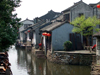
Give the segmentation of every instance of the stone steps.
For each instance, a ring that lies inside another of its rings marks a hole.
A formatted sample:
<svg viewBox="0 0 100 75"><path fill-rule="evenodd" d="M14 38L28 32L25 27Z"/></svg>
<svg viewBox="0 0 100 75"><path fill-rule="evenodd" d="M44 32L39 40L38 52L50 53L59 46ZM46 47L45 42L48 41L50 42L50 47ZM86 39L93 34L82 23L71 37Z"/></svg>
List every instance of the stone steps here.
<svg viewBox="0 0 100 75"><path fill-rule="evenodd" d="M45 54L44 51L36 51L35 54Z"/></svg>
<svg viewBox="0 0 100 75"><path fill-rule="evenodd" d="M100 75L100 65L93 65L91 66L92 72L91 70L91 75Z"/></svg>
<svg viewBox="0 0 100 75"><path fill-rule="evenodd" d="M38 58L46 58L45 53L44 51L40 50L36 50L32 51L35 52L33 54Z"/></svg>
<svg viewBox="0 0 100 75"><path fill-rule="evenodd" d="M36 54L36 57L39 58L45 58L47 57L43 54Z"/></svg>
<svg viewBox="0 0 100 75"><path fill-rule="evenodd" d="M26 50L31 51L32 49L32 47L30 46L26 46Z"/></svg>

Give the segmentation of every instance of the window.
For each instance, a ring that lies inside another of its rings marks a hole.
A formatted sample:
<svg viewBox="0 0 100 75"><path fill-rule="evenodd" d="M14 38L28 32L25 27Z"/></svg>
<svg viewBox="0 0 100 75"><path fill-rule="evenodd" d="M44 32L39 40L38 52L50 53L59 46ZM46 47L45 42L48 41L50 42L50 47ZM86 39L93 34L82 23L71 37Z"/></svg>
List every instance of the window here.
<svg viewBox="0 0 100 75"><path fill-rule="evenodd" d="M24 29L29 28L27 27L33 25L31 24L24 24Z"/></svg>
<svg viewBox="0 0 100 75"><path fill-rule="evenodd" d="M65 14L64 17L64 22L65 20L70 21L70 14Z"/></svg>

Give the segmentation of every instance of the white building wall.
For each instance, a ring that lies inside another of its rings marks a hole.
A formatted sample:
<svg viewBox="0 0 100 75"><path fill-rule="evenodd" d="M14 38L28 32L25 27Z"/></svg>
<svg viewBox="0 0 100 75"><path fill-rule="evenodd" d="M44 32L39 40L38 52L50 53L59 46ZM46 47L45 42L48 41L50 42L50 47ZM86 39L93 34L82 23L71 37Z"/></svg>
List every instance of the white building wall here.
<svg viewBox="0 0 100 75"><path fill-rule="evenodd" d="M36 34L34 32L33 36L34 34L34 40L33 44L36 45Z"/></svg>
<svg viewBox="0 0 100 75"><path fill-rule="evenodd" d="M35 24L34 23L28 20L26 20L21 22L23 25L19 28L20 40L20 41L24 39L25 39L25 37L24 33L20 32L23 31L25 27L23 26L28 24L31 25ZM28 36L28 35L27 34L27 36Z"/></svg>
<svg viewBox="0 0 100 75"><path fill-rule="evenodd" d="M20 33L20 41L23 41L23 33Z"/></svg>

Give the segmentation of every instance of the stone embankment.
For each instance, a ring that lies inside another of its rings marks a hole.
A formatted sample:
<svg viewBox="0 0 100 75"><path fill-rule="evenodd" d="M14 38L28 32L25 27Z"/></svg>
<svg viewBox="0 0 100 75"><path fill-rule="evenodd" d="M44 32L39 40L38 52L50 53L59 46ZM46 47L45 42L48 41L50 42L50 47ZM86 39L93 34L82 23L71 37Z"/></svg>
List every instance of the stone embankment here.
<svg viewBox="0 0 100 75"><path fill-rule="evenodd" d="M49 50L47 54L47 59L51 62L61 64L65 64L78 65L90 65L93 63L91 62L96 60L95 59L93 60L93 55L94 55L96 54L86 53L75 53L71 52L73 53L67 52L57 52L57 51L53 53L49 53L51 52Z"/></svg>
<svg viewBox="0 0 100 75"><path fill-rule="evenodd" d="M100 65L93 64L91 67L91 71L92 69L91 74L92 75L100 75Z"/></svg>
<svg viewBox="0 0 100 75"><path fill-rule="evenodd" d="M46 56L44 51L37 49L32 48L32 52L31 50L33 56L35 56L37 58L41 58L46 59Z"/></svg>

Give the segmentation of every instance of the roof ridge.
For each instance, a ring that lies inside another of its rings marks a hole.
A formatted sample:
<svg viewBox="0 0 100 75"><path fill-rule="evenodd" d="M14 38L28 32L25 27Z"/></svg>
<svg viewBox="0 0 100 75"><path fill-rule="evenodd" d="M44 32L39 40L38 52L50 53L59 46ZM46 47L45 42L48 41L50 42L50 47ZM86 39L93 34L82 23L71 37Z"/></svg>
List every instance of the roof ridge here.
<svg viewBox="0 0 100 75"><path fill-rule="evenodd" d="M75 3L71 6L61 12L66 12L66 11L71 9L73 7L77 5L82 2L84 2L82 0L80 1Z"/></svg>

